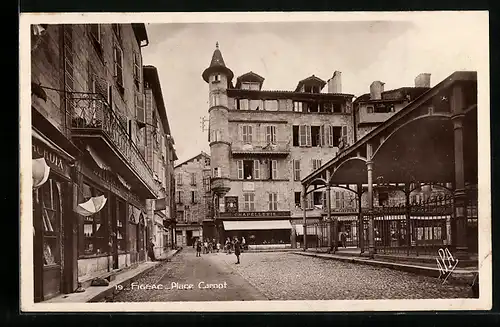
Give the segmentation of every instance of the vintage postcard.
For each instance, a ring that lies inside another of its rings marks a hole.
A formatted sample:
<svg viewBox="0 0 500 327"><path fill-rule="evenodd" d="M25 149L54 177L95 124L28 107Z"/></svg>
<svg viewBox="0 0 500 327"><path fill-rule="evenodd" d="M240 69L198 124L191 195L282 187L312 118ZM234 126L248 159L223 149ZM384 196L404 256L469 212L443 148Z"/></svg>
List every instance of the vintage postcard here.
<svg viewBox="0 0 500 327"><path fill-rule="evenodd" d="M79 311L362 311L489 310L492 304L488 12L225 13L20 14L21 277L21 310L26 312Z"/></svg>

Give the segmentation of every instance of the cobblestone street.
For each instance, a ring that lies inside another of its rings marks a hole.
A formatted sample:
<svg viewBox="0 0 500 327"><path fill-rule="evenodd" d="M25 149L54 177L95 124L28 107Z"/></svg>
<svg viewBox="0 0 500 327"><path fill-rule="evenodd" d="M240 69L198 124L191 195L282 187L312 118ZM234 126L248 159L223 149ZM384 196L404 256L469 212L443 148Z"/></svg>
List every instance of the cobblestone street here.
<svg viewBox="0 0 500 327"><path fill-rule="evenodd" d="M136 281L137 285L163 285L170 288L172 282L193 285L193 290L142 290L136 289L123 291L114 297L113 302L168 301L214 301L237 300L341 300L366 299L426 299L449 298L470 298L470 287L445 284L436 279L388 269L301 256L291 253L242 253L240 265L235 265L235 256L222 253L207 254L198 259L192 249L184 249L170 262L162 263L158 268ZM220 289L199 289L200 281L217 284L227 283L227 287Z"/></svg>

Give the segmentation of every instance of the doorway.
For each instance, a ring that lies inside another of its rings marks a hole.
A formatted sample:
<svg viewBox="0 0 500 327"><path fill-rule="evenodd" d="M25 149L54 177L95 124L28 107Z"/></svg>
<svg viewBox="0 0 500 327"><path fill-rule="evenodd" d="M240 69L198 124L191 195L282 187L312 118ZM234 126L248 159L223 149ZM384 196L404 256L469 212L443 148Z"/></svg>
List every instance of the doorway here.
<svg viewBox="0 0 500 327"><path fill-rule="evenodd" d="M62 204L62 194L64 194L64 184L51 177L47 182L33 193L34 248L34 289L35 302L47 300L56 296L61 293L62 285L62 257L61 238L63 205Z"/></svg>

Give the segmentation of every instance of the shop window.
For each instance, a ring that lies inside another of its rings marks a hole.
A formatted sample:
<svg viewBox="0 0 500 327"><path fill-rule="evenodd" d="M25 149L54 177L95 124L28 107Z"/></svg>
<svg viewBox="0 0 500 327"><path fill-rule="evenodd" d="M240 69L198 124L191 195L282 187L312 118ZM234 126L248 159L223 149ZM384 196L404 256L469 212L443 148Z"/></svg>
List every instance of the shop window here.
<svg viewBox="0 0 500 327"><path fill-rule="evenodd" d="M124 201L118 200L117 205L117 209L116 224L117 230L116 235L117 249L119 252L123 252L127 250L126 245L126 226L125 228L126 220L126 205Z"/></svg>
<svg viewBox="0 0 500 327"><path fill-rule="evenodd" d="M103 254L108 252L108 241L107 218L107 213L109 204L106 204L106 206L98 212L90 216L83 217L83 248L80 254L87 255L97 254L95 255ZM82 202L86 202L92 197L104 195L104 193L96 188L84 183L82 189Z"/></svg>
<svg viewBox="0 0 500 327"><path fill-rule="evenodd" d="M60 250L60 223L62 206L61 208L61 187L59 183L51 179L49 179L39 190L39 195L41 199L42 209L43 243L43 256L44 266L58 265L62 262L59 254Z"/></svg>

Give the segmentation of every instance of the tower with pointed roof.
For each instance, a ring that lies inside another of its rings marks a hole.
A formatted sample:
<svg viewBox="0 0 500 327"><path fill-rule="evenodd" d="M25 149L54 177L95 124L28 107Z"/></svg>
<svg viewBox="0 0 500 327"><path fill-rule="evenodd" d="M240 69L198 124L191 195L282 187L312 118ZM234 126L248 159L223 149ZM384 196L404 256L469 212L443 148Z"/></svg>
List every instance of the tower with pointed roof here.
<svg viewBox="0 0 500 327"><path fill-rule="evenodd" d="M209 66L204 70L202 77L209 86L209 141L211 152L211 166L212 174L211 189L219 198L224 196L230 189L229 183L230 169L230 143L228 125L228 103L227 90L234 76L233 72L225 65L219 46L218 41Z"/></svg>

